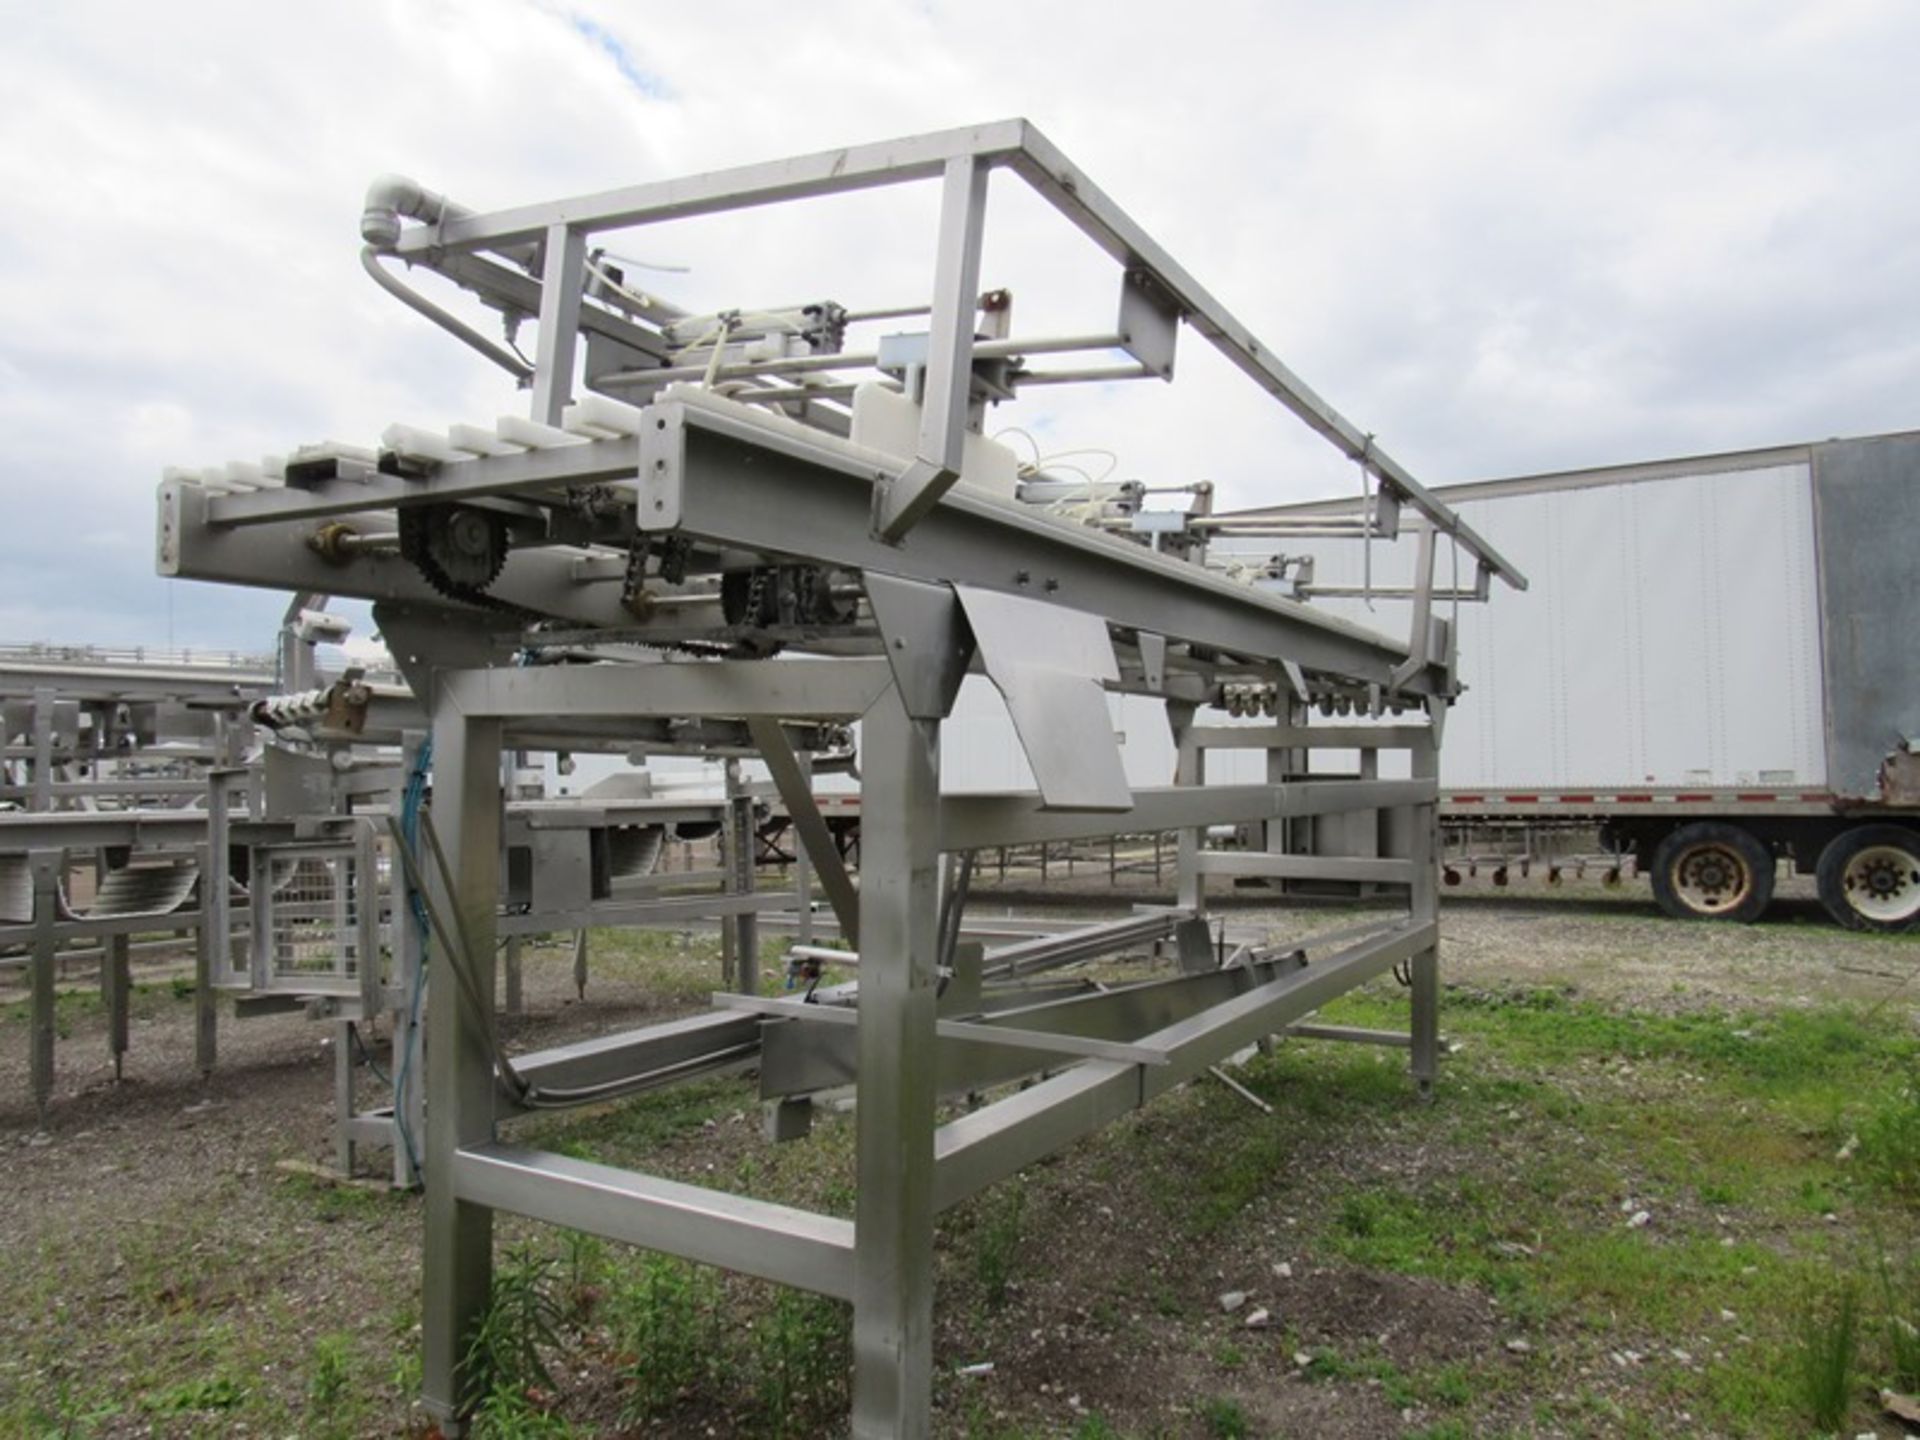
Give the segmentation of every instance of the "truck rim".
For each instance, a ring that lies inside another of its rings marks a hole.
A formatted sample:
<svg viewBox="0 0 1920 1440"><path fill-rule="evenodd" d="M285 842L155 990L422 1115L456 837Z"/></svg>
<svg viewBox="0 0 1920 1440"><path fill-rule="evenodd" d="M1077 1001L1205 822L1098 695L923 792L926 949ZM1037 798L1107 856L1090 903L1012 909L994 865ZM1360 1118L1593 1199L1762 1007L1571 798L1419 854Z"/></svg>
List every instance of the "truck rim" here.
<svg viewBox="0 0 1920 1440"><path fill-rule="evenodd" d="M1675 858L1671 871L1674 893L1691 909L1699 914L1718 915L1734 909L1745 900L1752 888L1753 878L1743 858L1728 846L1715 842L1706 842L1689 847Z"/></svg>
<svg viewBox="0 0 1920 1440"><path fill-rule="evenodd" d="M1910 919L1920 912L1920 858L1902 847L1891 845L1875 845L1863 848L1849 860L1842 874L1842 883L1848 903L1860 915L1876 922L1895 923Z"/></svg>

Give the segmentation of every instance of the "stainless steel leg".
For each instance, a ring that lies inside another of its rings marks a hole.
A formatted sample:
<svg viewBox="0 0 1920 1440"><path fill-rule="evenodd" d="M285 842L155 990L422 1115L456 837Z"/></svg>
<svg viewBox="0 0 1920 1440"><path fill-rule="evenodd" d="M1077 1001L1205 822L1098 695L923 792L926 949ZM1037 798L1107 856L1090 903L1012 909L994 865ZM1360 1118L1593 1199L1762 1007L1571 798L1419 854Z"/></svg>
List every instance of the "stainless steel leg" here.
<svg viewBox="0 0 1920 1440"><path fill-rule="evenodd" d="M31 1086L38 1125L44 1128L48 1116L53 1086L56 1024L56 948L57 894L62 852L56 851L35 851L28 857L32 877L34 933L31 958L30 1047Z"/></svg>
<svg viewBox="0 0 1920 1440"><path fill-rule="evenodd" d="M397 1188L410 1189L421 1184L420 1155L425 1142L424 1105L423 1001L416 1004L416 992L423 996L423 978L419 972L424 962L423 937L409 906L397 905L398 919L396 927L400 960L397 972L402 1002L394 1012L392 1057L393 1101L396 1129L393 1148L393 1183Z"/></svg>
<svg viewBox="0 0 1920 1440"><path fill-rule="evenodd" d="M214 984L215 974L226 971L231 959L231 938L221 918L227 914L225 908L210 904L207 896L210 848L202 845L199 849L199 869L203 880L197 932L194 1003L196 1064L204 1080L210 1077L217 1059L217 1018Z"/></svg>
<svg viewBox="0 0 1920 1440"><path fill-rule="evenodd" d="M505 1011L510 1017L521 1017L524 1013L522 958L522 938L516 934L507 940L505 948Z"/></svg>
<svg viewBox="0 0 1920 1440"><path fill-rule="evenodd" d="M726 828L728 892L735 895L751 894L755 887L755 848L754 801L750 794L743 793L738 762L728 762L729 821ZM749 910L721 923L729 938L726 949L733 961L726 978L729 984L745 995L759 993L758 917Z"/></svg>
<svg viewBox="0 0 1920 1440"><path fill-rule="evenodd" d="M939 722L909 719L896 692L888 692L865 717L861 931L862 960L858 1032L857 1166L853 1434L861 1440L915 1440L929 1433L932 1361L935 963L938 943Z"/></svg>
<svg viewBox="0 0 1920 1440"><path fill-rule="evenodd" d="M53 729L57 692L50 688L41 688L34 691L32 789L29 799L29 809L37 813L52 810L53 758Z"/></svg>
<svg viewBox="0 0 1920 1440"><path fill-rule="evenodd" d="M1177 753L1175 784L1196 786L1204 783L1205 767L1204 751L1190 735L1196 708L1190 704L1170 702L1167 706L1168 718ZM1204 882L1199 870L1199 855L1205 829L1184 829L1177 833L1176 873L1176 905L1198 912L1204 909Z"/></svg>
<svg viewBox="0 0 1920 1440"><path fill-rule="evenodd" d="M1411 961L1411 1074L1423 1093L1429 1093L1437 1077L1439 1046L1439 958L1437 945L1415 955ZM1439 891L1438 806L1429 804L1413 807L1414 822L1410 858L1416 863L1410 897L1412 918L1418 922L1438 919ZM1415 779L1432 779L1438 772L1438 748L1432 742L1412 749L1411 772Z"/></svg>
<svg viewBox="0 0 1920 1440"><path fill-rule="evenodd" d="M101 982L108 1023L108 1042L116 1082L123 1078L124 1057L129 1047L130 937L125 934L105 937L102 945Z"/></svg>
<svg viewBox="0 0 1920 1440"><path fill-rule="evenodd" d="M426 1050L430 1102L427 1115L423 1308L423 1399L436 1420L455 1422L471 1407L470 1380L460 1369L465 1339L487 1304L491 1281L492 1211L456 1200L453 1157L462 1146L486 1142L493 1130L494 1095L489 1030L495 998L494 935L501 825L500 722L471 719L444 705L434 719L435 781L431 820L444 848L456 894L439 897L442 914L456 917L471 952L471 999L456 967L466 962L455 936L434 933L430 947Z"/></svg>
<svg viewBox="0 0 1920 1440"><path fill-rule="evenodd" d="M335 1086L336 1168L342 1176L352 1176L354 1169L356 1148L350 1134L355 1113L355 1093L353 1069L354 1023L349 1020L340 1020L334 1026L335 1052Z"/></svg>

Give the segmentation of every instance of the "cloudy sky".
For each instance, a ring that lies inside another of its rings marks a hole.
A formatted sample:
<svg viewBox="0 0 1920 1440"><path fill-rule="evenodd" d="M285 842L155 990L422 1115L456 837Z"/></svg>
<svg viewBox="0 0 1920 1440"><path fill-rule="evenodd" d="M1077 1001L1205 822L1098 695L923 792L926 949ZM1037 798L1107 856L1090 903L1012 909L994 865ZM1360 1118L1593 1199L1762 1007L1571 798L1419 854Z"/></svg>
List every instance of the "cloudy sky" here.
<svg viewBox="0 0 1920 1440"><path fill-rule="evenodd" d="M438 426L523 408L509 380L376 291L356 263L359 201L374 174L400 170L475 207L501 206L1020 113L1029 117L1325 396L1429 483L1920 426L1920 106L1910 86L1920 12L1909 0L1621 0L1605 5L1466 0L1036 3L615 4L610 0L347 0L327 5L0 2L8 39L0 54L0 494L0 639L260 647L278 615L278 598L154 578L152 490L163 465L249 458L327 436L366 442L396 418ZM1353 474L1185 336L1179 385L1033 398L991 422L1029 428L1046 448L1096 444L1151 482L1216 479L1230 504L1270 503L1351 486ZM932 195L926 188L809 205L755 224L703 222L622 237L616 250L689 271L648 279L697 306L760 305L826 296L865 307L921 299L930 272ZM1015 289L1017 331L1102 328L1113 306L1114 272L1008 183L995 183L985 280Z"/></svg>

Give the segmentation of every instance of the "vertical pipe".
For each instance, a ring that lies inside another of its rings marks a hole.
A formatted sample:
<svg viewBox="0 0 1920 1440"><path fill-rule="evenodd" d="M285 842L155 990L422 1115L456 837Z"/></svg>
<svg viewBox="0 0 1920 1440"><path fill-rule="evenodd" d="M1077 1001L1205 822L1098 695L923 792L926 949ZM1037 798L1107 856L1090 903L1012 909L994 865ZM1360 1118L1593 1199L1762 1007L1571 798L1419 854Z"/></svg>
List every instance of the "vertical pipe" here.
<svg viewBox="0 0 1920 1440"><path fill-rule="evenodd" d="M230 774L217 764L208 776L208 841L199 871L199 927L202 935L231 936L231 900L229 890L230 855L228 839ZM226 949L214 952L220 956L219 978L223 979L231 958L230 940Z"/></svg>
<svg viewBox="0 0 1920 1440"><path fill-rule="evenodd" d="M217 869L213 854L217 846L224 854L225 828L209 826L209 841L198 848L197 858L202 890L195 956L194 1027L196 1065L203 1081L210 1079L217 1057L217 1019L215 981L225 970L231 955L231 935L227 925L227 907L208 903L209 877ZM265 888L259 873L250 872L250 884L256 891Z"/></svg>
<svg viewBox="0 0 1920 1440"><path fill-rule="evenodd" d="M741 844L738 811L733 801L739 780L739 762L731 759L723 762L723 807L719 839L722 880L721 891L726 896L736 892L736 858ZM738 971L737 944L738 932L730 917L723 914L719 923L721 947L722 986L730 990L734 988Z"/></svg>
<svg viewBox="0 0 1920 1440"><path fill-rule="evenodd" d="M1411 1073L1423 1095L1429 1094L1436 1078L1439 1049L1439 954L1437 945L1415 955L1411 962ZM1438 833L1438 803L1432 802L1413 807L1409 858L1413 861L1413 880L1410 889L1410 917L1417 922L1437 922L1439 910ZM1411 752L1411 772L1413 779L1437 779L1438 770L1437 733L1431 732Z"/></svg>
<svg viewBox="0 0 1920 1440"><path fill-rule="evenodd" d="M30 1067L32 1091L38 1128L45 1129L53 1086L56 1025L56 935L58 884L62 853L55 849L30 852L34 933L31 960L30 1038ZM36 705L37 715L46 708Z"/></svg>
<svg viewBox="0 0 1920 1440"><path fill-rule="evenodd" d="M413 906L405 901L404 870L396 858L392 870L396 900L391 910L394 916L397 1002L393 1024L392 1070L395 1129L393 1149L393 1182L396 1188L411 1189L421 1184L420 1153L425 1140L423 1014L425 977L426 937ZM411 731L404 738L402 774L412 774L425 736ZM392 793L391 814L402 814L404 786Z"/></svg>
<svg viewBox="0 0 1920 1440"><path fill-rule="evenodd" d="M504 1004L506 1014L512 1017L521 1017L524 1012L522 951L522 937L515 935L508 938L505 945L504 970L505 993Z"/></svg>
<svg viewBox="0 0 1920 1440"><path fill-rule="evenodd" d="M335 1058L335 1094L334 1099L336 1168L341 1177L353 1176L355 1161L355 1145L351 1135L355 1114L355 1090L353 1068L353 1048L356 1036L354 1022L350 1019L340 1019L334 1024Z"/></svg>
<svg viewBox="0 0 1920 1440"><path fill-rule="evenodd" d="M102 947L102 968L101 977L108 1022L108 1044L116 1082L123 1079L124 1057L129 1047L130 937L124 933L105 937Z"/></svg>
<svg viewBox="0 0 1920 1440"><path fill-rule="evenodd" d="M494 1076L489 1033L495 1001L494 930L498 891L502 801L499 766L502 727L498 719L471 719L445 702L435 706L433 826L444 850L455 894L439 897L443 913L453 916L472 955L461 956L456 936L435 933L430 949L426 1048L430 1106L427 1112L422 1320L423 1330L423 1399L435 1420L459 1420L471 1407L473 1377L462 1372L463 1351L472 1327L487 1306L491 1283L492 1210L456 1199L453 1162L458 1149L491 1139L494 1121ZM476 999L470 998L455 967L465 963Z"/></svg>
<svg viewBox="0 0 1920 1440"><path fill-rule="evenodd" d="M865 718L862 806L861 979L858 1012L857 1162L853 1430L856 1440L920 1440L929 1433L932 1365L935 960L938 943L939 721L910 719L896 689L887 691Z"/></svg>
<svg viewBox="0 0 1920 1440"><path fill-rule="evenodd" d="M270 986L273 955L273 864L268 847L255 844L249 846L248 884L249 906L249 952L248 979L250 988L257 993L266 991Z"/></svg>
<svg viewBox="0 0 1920 1440"><path fill-rule="evenodd" d="M737 897L751 895L755 888L755 835L753 798L746 788L738 761L727 761L726 777L729 819L728 890ZM728 980L742 995L759 993L758 917L752 910L742 910L723 926L729 930L732 940L733 970Z"/></svg>

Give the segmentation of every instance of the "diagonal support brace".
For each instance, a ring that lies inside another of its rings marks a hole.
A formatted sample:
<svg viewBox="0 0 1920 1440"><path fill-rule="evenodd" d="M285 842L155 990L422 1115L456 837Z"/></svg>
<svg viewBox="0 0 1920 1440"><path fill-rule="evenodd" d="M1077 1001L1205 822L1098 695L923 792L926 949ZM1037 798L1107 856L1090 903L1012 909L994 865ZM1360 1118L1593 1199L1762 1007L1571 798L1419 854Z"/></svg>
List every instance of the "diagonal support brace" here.
<svg viewBox="0 0 1920 1440"><path fill-rule="evenodd" d="M924 389L922 426L914 460L896 479L876 490L876 535L889 543L898 543L960 477L972 388L972 357L989 165L978 156L957 156L945 163L929 349Z"/></svg>

